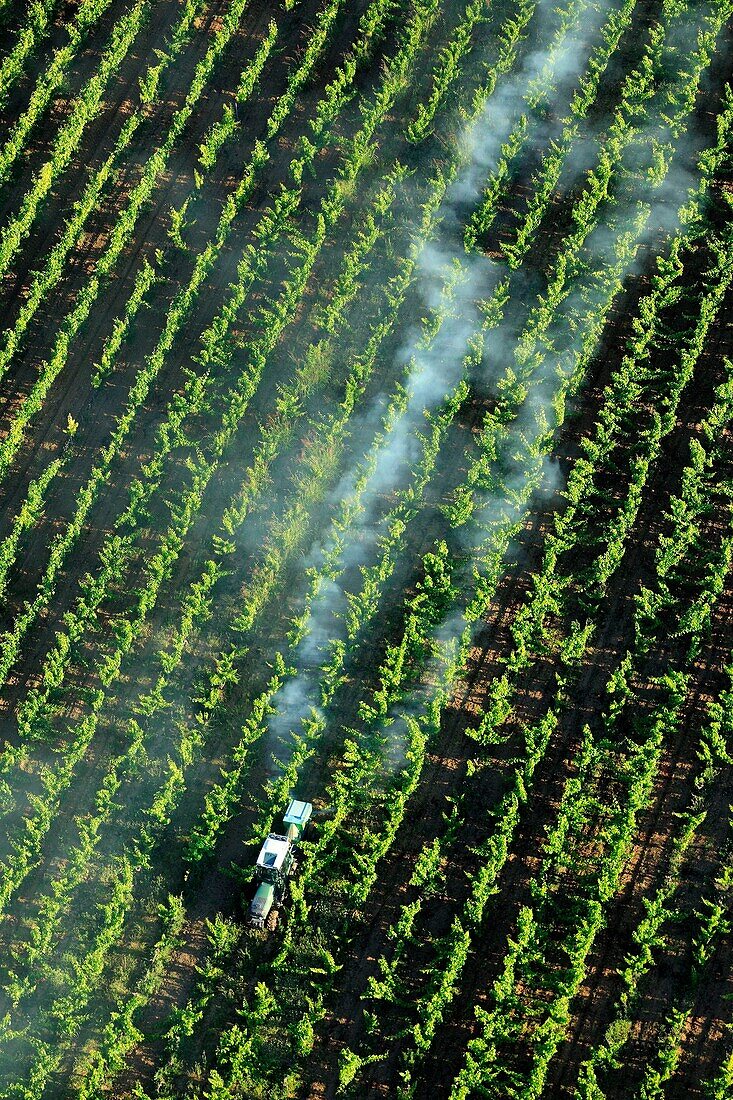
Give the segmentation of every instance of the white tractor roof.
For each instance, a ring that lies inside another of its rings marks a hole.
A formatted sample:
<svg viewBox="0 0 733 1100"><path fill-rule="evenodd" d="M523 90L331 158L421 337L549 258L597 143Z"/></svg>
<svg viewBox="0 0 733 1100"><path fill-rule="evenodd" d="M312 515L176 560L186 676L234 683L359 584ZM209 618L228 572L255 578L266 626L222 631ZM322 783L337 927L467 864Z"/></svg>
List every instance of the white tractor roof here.
<svg viewBox="0 0 733 1100"><path fill-rule="evenodd" d="M263 867L278 870L282 868L284 860L290 847L290 842L285 838L270 835L265 841L260 851L257 861L257 865Z"/></svg>

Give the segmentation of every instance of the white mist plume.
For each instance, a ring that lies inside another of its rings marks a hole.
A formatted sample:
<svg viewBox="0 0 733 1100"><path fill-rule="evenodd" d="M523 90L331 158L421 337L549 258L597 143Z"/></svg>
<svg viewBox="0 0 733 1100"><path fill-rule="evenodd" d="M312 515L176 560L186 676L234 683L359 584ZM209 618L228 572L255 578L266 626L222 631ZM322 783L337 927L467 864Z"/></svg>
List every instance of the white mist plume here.
<svg viewBox="0 0 733 1100"><path fill-rule="evenodd" d="M500 148L524 108L528 85L538 76L564 95L585 66L588 37L600 25L604 12L597 7L583 26L550 52L530 54L519 71L504 82L460 140L466 165L448 190L439 213L436 239L424 242L418 260L416 292L425 305L444 320L433 340L426 345L419 330L410 331L398 355L398 363L408 365L405 407L382 436L365 496L366 504L340 552L341 571L366 563L380 535L379 497L397 490L417 456L416 435L424 423L425 412L435 410L458 383L471 339L482 325L478 300L488 299L507 269L481 256L465 256L462 213L467 202L475 203L487 175L497 165ZM329 640L343 636L342 616L347 602L340 578L323 584L312 602L307 628L295 654L296 677L272 700L277 709L268 726L282 759L281 743L319 703L318 667ZM650 213L639 233L640 246L654 233L676 229L679 201L694 178L676 162L657 188L625 179L626 187L612 203L615 224L612 230L604 221L588 236L583 252L589 270L599 270L611 262L620 226L637 218L639 202L644 202ZM526 402L512 427L513 438L538 434L537 421L552 421L552 402L558 386L558 360L574 353L584 333L571 325L564 328L561 350L545 357ZM502 324L490 333L484 355L484 367L495 378L498 365L512 354L516 338L526 318L525 303L537 293L536 277L521 270L512 273L509 299ZM518 464L504 472L505 496L486 495L475 512L479 528L490 528L519 517L529 506L524 469ZM560 480L559 465L547 456L539 460L540 469L533 486L533 493L555 494ZM436 640L457 638L466 625L460 612L454 611L436 629ZM594 289L586 285L568 294L566 316L579 307L587 312ZM361 424L370 431L384 414L385 400L383 394L361 415ZM353 493L362 466L358 466L344 474L334 495L341 500ZM314 543L307 561L317 567L332 546L327 539ZM400 758L399 721L390 720L390 756ZM568 162L570 175L586 170L590 159L586 151ZM630 255L624 277L638 265L638 248ZM662 141L664 125L653 125L649 134ZM692 143L677 142L683 158ZM479 536L467 537L472 549L479 547ZM549 137L553 122L544 125L544 135ZM696 35L696 28L689 24L688 35Z"/></svg>

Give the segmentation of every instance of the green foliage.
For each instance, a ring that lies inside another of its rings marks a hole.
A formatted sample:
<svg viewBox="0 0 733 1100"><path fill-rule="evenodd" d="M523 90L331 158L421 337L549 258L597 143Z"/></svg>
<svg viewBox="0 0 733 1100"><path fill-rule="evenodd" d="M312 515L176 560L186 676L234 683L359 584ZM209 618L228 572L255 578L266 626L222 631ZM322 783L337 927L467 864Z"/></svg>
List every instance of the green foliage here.
<svg viewBox="0 0 733 1100"><path fill-rule="evenodd" d="M155 675L130 691L126 742L100 782L94 812L75 822L79 835L45 898L6 988L14 1010L44 978L52 992L53 1040L35 1041L33 1067L19 1094L39 1097L58 1073L127 932L140 874L151 870L156 845L173 833L176 810L213 723L247 702L248 714L187 841L191 864L215 854L219 836L237 811L280 693L296 673L284 644L263 690L249 689L242 671L254 631L276 599L289 566L307 549L312 513L326 501L346 455L351 425L414 274L417 245L383 288L391 316L374 322L364 350L341 371L340 341L408 173L397 164L381 183L311 318L323 334L277 396L248 466L163 637L154 637ZM608 140L575 205L573 226L480 430L467 473L442 514L476 549L470 561L456 553L452 534L423 552L408 600L396 607L394 634L379 653L328 791L333 816L314 824L276 955L252 966L256 984L222 1032L214 1058L194 1070L202 1096L292 1096L314 1044L326 996L342 966L349 933L403 824L471 644L519 529L557 426L542 409L523 419L556 359L555 332L564 309L583 336L576 359L560 358L552 408L557 421L594 348L599 329L583 325L596 311L601 326L644 230L643 214L614 240L614 262L597 277L604 305L574 295L588 237L600 223L640 122L657 93L673 134L687 115L712 46L709 32L687 63L694 84L676 92L662 79L662 35L654 29L649 52L629 79ZM32 793L1 868L0 907L5 909L41 856L62 799L96 738L108 699L126 683L130 657L149 636L151 618L207 505L244 418L306 296L332 232L372 166L381 171L380 129L397 108L441 9L436 0L413 4L373 89L364 95L320 208L304 219L304 180L323 150L344 141L340 114L357 95L359 68L383 36L394 5L375 0L360 19L356 44L320 97L290 165L290 181L261 212L230 287L156 433L148 460L129 486L129 501L44 657L40 676L18 707L19 746L6 749L3 766L25 763L31 741L65 728L37 774L42 795ZM552 710L529 729L513 715L518 675L549 651L573 667L585 658L609 581L619 570L649 474L729 285L723 241L693 328L658 395L646 369L681 287L681 248L653 279L626 357L567 489L568 502L512 629L513 644L504 674L492 682L478 736L481 767L493 763L497 741L507 741L506 785L486 821L486 839L472 851L465 898L448 931L426 944L426 898L438 891L467 808L456 804L443 832L421 851L369 984L369 997L413 1013L402 1032L401 1097L410 1095L465 974L545 751L567 699L562 679ZM609 678L603 730L585 732L532 886L533 909L523 908L452 1095L488 1087L528 1098L540 1095L610 897L617 891L638 816L646 810L666 734L678 721L689 683L685 672L658 677L659 706L637 721L639 661L674 615L690 661L698 652L731 562L731 541L701 536L719 471L718 435L727 424L728 393L719 394L670 509L653 576L635 605L635 645ZM431 496L427 493L483 355L484 338L502 321L507 281L480 307L484 322L453 389L420 427L409 482L389 504L373 563L363 568L319 671L317 704L292 736L292 754L253 800L257 832L269 828L274 808L295 788L332 725L335 692L348 683L350 658L390 596L390 581ZM161 336L140 369L108 445L97 458L67 529L54 538L42 587L3 638L2 678L8 677L27 631L48 606L69 556L193 312L242 212L250 203L281 128L315 77L344 4L325 3L303 53L287 71L287 84L215 228L165 315ZM184 103L136 183L93 274L57 334L52 352L0 448L0 470L7 471L115 269L221 54L238 34L244 3L232 3L215 26ZM287 498L272 521L237 600L237 638L225 636L196 686L193 728L171 716L181 667L215 605L227 567L236 569L239 540L286 452L301 435L305 440ZM142 1020L186 928L182 899L169 898L156 917L160 935L131 991L114 989L115 1009L81 1059L81 1096L102 1094L144 1036ZM73 891L80 887L127 780L152 762L150 796L139 812L139 830L111 871L93 935L68 948L65 971L50 962ZM174 1013L164 1037L170 1065L154 1084L162 1097L180 1081L187 1040L217 1023L208 1010L243 938L235 923L219 917L206 924L208 950L189 1000ZM364 513L380 447L410 400L402 388L390 404L383 431L338 513L288 637L290 655L305 637L319 593L340 582L349 529ZM408 129L412 141L426 138L468 52L484 6L469 2L449 45L438 54L427 99ZM21 536L39 521L48 488L74 452L71 429L65 451L33 485L0 550L0 587L16 559ZM650 901L622 978L629 1001L661 942L671 891ZM113 158L85 195L28 301L38 308L113 172ZM563 163L565 130L535 182L536 203L505 252L511 267L522 262ZM140 267L133 291L107 340L93 382L107 375L163 264ZM595 864L588 891L571 897L572 922L557 924L551 968L548 931L569 869L590 836ZM582 118L632 13L627 4L608 21L580 94L572 110ZM700 911L694 963L701 974L726 928L724 882ZM524 2L502 29L499 61L485 73L484 97L513 62L534 6ZM169 47L141 78L141 102L150 105L198 10L190 2ZM699 741L706 777L728 760L728 697ZM675 1066L675 1039L685 1021L680 1007L643 1087L658 1096ZM239 125L227 104L201 146L200 168L207 173ZM358 1096L365 1067L384 1056L344 1047L339 1055L339 1088ZM435 167L419 233L430 234L459 159ZM67 721L64 710L91 639L103 634L80 706L84 718ZM239 335L242 307L276 260L282 272L278 291L251 312L246 338ZM275 22L240 80L238 103L252 93L279 32ZM491 186L495 204L532 125L525 114ZM671 143L658 139L645 174L650 187L663 184ZM333 412L305 417L327 386L340 384L344 398ZM616 1019L603 1044L610 1064L628 1036L628 1019ZM439 308L422 325L422 348L435 341L450 310ZM171 213L173 245L181 248L190 195ZM32 315L24 307L2 359L6 368ZM511 1050L521 1040L531 1058L525 1081L511 1067ZM601 775L617 780L622 792L603 807L597 781ZM639 451L623 467L615 440L629 438L632 424ZM579 534L610 503L597 545ZM547 1004L526 1003L536 975L546 976ZM585 574L565 568L580 546L594 556ZM116 603L138 561L140 580L124 607ZM618 477L619 501L609 501L598 474ZM430 948L423 971L411 973L416 943ZM585 1095L600 1095L595 1066L587 1066ZM216 409L216 429L202 441L200 422ZM38 176L39 197L53 186L48 166ZM182 475L165 501L161 492L172 469ZM637 411L640 393L655 410L645 421ZM130 34L137 5L114 32ZM379 1039L382 1023L370 1013L368 1035ZM12 1013L0 1026L12 1038Z"/></svg>

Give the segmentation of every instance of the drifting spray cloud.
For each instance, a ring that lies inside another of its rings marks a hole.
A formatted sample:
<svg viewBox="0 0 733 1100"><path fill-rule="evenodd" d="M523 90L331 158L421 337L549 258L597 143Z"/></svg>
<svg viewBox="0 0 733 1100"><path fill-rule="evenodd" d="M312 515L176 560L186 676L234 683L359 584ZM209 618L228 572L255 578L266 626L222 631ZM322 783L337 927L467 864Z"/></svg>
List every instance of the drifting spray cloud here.
<svg viewBox="0 0 733 1100"><path fill-rule="evenodd" d="M585 66L588 40L603 22L604 10L596 6L585 14L580 26L546 52L534 51L514 75L506 79L460 140L464 166L446 194L438 215L439 230L434 239L423 241L418 260L415 294L443 322L433 340L425 342L420 330L409 331L397 358L407 371L403 409L379 437L365 495L367 503L341 549L341 569L365 562L383 530L378 515L378 498L397 489L417 455L416 437L428 413L435 410L458 383L471 340L482 324L477 301L491 297L507 269L483 256L467 257L463 245L463 221L467 204L475 204L487 175L497 166L502 145L525 107L528 91L541 85L564 97ZM346 591L337 579L323 583L312 601L307 628L293 659L297 673L273 699L276 710L269 721L270 744L281 761L288 756L288 738L318 706L320 666L329 640L342 636ZM589 271L600 271L615 262L614 249L621 228L638 220L640 202L649 212L622 275L626 277L638 264L639 249L652 234L674 230L681 198L696 180L680 164L693 147L692 139L678 143L677 158L656 188L635 181L615 202L613 226L602 222L586 239L584 254ZM528 487L527 470L518 457L515 467L506 469L502 496L487 494L479 501L474 531L483 529L483 536L469 535L470 549L476 550L487 533L520 519L538 493L555 494L560 483L559 466L546 456L533 465L532 487ZM581 329L566 325L562 352L547 355L511 431L520 452L534 443L542 425L552 421L552 403L557 391L559 356L573 357L583 336ZM526 313L525 302L535 294L534 279L521 270L511 273L510 294L501 326L492 332L484 364L490 373L511 354ZM419 707L420 689L412 704L403 705L389 725L391 761L401 759L406 714ZM467 627L462 611L454 609L435 630L435 641L456 642ZM566 314L593 308L592 280L568 296ZM360 425L370 432L384 415L386 400L382 394L362 416ZM340 501L354 493L363 463L344 475L334 495ZM307 563L318 567L333 545L327 538L313 545ZM698 24L675 29L680 42L694 43ZM587 153L567 163L570 174L587 170ZM647 136L663 140L665 126L650 126ZM550 9L549 1L539 6L540 15ZM551 137L549 122L540 136Z"/></svg>
<svg viewBox="0 0 733 1100"><path fill-rule="evenodd" d="M612 7L611 3L590 5L586 0L576 0L567 8L567 19L561 22L554 40L546 50L535 49L529 52L516 69L499 84L473 124L465 128L458 141L466 166L448 192L447 203L460 232L464 231L460 216L473 211L487 180L498 168L503 146L524 113L530 111L533 139L544 146L559 133L558 104L565 103L586 67L591 43ZM537 20L540 31L555 11L552 0L544 0L537 7ZM530 106L536 100L553 102L553 110L543 115L531 111ZM573 26L573 18L580 20Z"/></svg>

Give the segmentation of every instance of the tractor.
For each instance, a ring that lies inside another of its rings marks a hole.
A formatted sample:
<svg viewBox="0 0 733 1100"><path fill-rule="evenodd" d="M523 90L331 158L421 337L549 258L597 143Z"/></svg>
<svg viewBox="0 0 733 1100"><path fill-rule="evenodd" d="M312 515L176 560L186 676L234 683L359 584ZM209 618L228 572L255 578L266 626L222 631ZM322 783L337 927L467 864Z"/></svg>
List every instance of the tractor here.
<svg viewBox="0 0 733 1100"><path fill-rule="evenodd" d="M271 833L263 843L255 865L255 879L258 885L249 909L249 926L270 931L277 927L278 908L284 896L287 880L296 868L296 850L313 810L311 803L293 799L289 804L283 818L285 833Z"/></svg>

